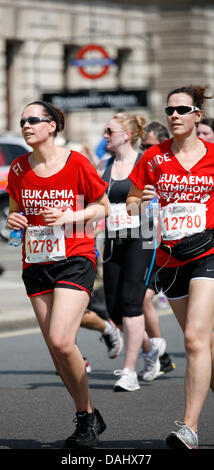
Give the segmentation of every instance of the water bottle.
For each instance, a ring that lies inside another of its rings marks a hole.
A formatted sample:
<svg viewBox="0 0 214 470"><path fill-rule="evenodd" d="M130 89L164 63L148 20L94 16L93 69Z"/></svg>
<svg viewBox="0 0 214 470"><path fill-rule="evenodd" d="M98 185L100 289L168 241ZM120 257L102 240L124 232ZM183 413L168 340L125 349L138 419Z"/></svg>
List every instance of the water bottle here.
<svg viewBox="0 0 214 470"><path fill-rule="evenodd" d="M20 229L16 230L12 230L10 231L9 244L11 246L17 247L21 245L22 243L22 238L24 229ZM24 213L22 212L18 212L22 215L24 215Z"/></svg>
<svg viewBox="0 0 214 470"><path fill-rule="evenodd" d="M148 219L153 219L153 220L157 218L159 213L159 204L158 197L156 196L154 196L149 202L146 208L146 217L150 218Z"/></svg>

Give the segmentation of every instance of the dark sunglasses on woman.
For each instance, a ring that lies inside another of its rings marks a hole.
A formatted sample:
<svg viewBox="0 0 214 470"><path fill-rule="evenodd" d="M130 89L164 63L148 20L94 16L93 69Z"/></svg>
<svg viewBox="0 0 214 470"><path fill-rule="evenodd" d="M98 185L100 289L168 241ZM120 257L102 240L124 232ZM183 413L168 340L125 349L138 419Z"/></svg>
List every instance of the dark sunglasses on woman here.
<svg viewBox="0 0 214 470"><path fill-rule="evenodd" d="M37 117L30 117L28 118L24 118L20 120L20 126L22 129L25 124L27 121L30 125L34 125L42 122L51 122L51 120L49 119Z"/></svg>
<svg viewBox="0 0 214 470"><path fill-rule="evenodd" d="M174 106L176 107L171 106L167 106L163 109L165 109L165 113L169 116L172 116L175 110L179 115L183 115L192 113L196 111L200 111L200 109L198 107L194 106L181 105L179 106Z"/></svg>
<svg viewBox="0 0 214 470"><path fill-rule="evenodd" d="M104 129L104 134L108 134L110 136L113 134L111 133L118 132L113 130L112 129L108 127Z"/></svg>

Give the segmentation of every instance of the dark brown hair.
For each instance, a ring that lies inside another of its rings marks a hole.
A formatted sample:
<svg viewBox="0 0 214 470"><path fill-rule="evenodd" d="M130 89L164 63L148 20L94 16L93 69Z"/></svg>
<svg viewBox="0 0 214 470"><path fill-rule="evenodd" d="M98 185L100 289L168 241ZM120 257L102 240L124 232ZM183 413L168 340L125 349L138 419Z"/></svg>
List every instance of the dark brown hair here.
<svg viewBox="0 0 214 470"><path fill-rule="evenodd" d="M188 86L184 86L180 88L178 88L170 92L167 97L167 103L169 99L173 94L184 93L188 95L192 98L193 104L193 105L198 107L201 111L204 108L206 100L212 98L212 96L207 96L206 93L208 86L203 87L196 85L192 85Z"/></svg>
<svg viewBox="0 0 214 470"><path fill-rule="evenodd" d="M65 121L63 112L61 110L50 103L45 101L40 100L36 100L36 101L30 103L25 107L32 105L39 105L43 107L44 115L50 119L56 122L56 129L54 135L55 138L57 134L57 133L63 130L64 129Z"/></svg>

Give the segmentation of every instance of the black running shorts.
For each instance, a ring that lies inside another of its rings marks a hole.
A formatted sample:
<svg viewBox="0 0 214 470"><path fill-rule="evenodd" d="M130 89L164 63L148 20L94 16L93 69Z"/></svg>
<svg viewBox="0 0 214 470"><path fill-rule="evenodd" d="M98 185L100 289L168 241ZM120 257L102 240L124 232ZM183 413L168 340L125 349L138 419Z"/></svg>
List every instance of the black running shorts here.
<svg viewBox="0 0 214 470"><path fill-rule="evenodd" d="M90 296L92 292L96 272L91 261L88 258L79 256L73 256L64 260L53 263L45 264L38 264L32 265L23 270L22 278L26 288L27 294L29 297L51 292L56 288L63 288L86 291Z"/></svg>
<svg viewBox="0 0 214 470"><path fill-rule="evenodd" d="M178 267L158 269L158 275L160 279L162 289L168 299L175 300L186 297L188 296L189 286L190 281L197 279L208 279L214 282L214 255L212 254L207 256L202 257Z"/></svg>

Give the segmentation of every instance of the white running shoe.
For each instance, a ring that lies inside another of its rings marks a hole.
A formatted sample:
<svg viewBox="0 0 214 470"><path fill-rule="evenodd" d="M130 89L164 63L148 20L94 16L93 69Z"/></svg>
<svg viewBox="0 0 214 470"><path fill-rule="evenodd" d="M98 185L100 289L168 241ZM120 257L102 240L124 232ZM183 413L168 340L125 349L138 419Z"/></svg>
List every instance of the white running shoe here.
<svg viewBox="0 0 214 470"><path fill-rule="evenodd" d="M166 340L164 338L154 337L156 338L151 338L151 340L155 348L158 349L158 353L159 357L163 355L165 353L166 349Z"/></svg>
<svg viewBox="0 0 214 470"><path fill-rule="evenodd" d="M110 325L110 332L106 334L102 334L101 339L102 341L103 339L107 347L108 352L108 356L111 360L112 359L116 358L120 353L123 347L123 339L121 333L119 329L114 323L112 320L107 320Z"/></svg>
<svg viewBox="0 0 214 470"><path fill-rule="evenodd" d="M143 354L145 365L144 369L138 373L138 378L145 381L152 381L156 378L162 374L160 370L161 367L159 359L159 353L158 349L154 348L152 350L152 355L151 353Z"/></svg>
<svg viewBox="0 0 214 470"><path fill-rule="evenodd" d="M140 389L140 387L137 378L137 373L127 368L122 369L124 370L115 370L114 373L116 376L120 376L120 377L116 382L114 385L114 391L135 391Z"/></svg>
<svg viewBox="0 0 214 470"><path fill-rule="evenodd" d="M166 443L170 448L175 449L197 449L198 447L198 434L193 431L189 426L184 423L177 421L176 420L175 424L181 428L177 431L174 431L170 433L166 440Z"/></svg>

